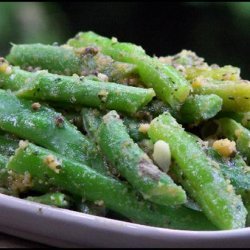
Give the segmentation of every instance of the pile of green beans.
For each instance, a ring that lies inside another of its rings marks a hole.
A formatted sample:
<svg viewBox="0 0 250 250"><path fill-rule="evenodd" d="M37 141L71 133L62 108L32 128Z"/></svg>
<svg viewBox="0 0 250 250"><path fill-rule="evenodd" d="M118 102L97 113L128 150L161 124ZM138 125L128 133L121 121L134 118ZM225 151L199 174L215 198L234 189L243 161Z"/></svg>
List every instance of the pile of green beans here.
<svg viewBox="0 0 250 250"><path fill-rule="evenodd" d="M35 202L70 210L157 227L185 230L205 231L238 229L248 226L250 221L250 131L250 82L241 78L239 68L232 66L209 65L192 51L184 50L173 56L152 57L140 46L126 42L121 42L114 38L108 38L90 31L79 33L62 45L32 44L13 44L9 54L4 58L0 58L0 193L15 196L30 202Z"/></svg>

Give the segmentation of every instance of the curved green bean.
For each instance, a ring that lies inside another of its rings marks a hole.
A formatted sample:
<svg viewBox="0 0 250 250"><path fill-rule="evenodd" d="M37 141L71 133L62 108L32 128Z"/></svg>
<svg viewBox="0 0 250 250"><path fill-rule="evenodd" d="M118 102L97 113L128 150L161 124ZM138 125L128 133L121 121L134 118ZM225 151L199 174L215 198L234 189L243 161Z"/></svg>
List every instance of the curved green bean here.
<svg viewBox="0 0 250 250"><path fill-rule="evenodd" d="M184 130L169 113L165 113L153 120L148 131L149 136L153 141L162 140L167 141L170 147L172 156L180 168L183 177L185 188L191 196L200 206L203 211L211 221L221 229L226 229L241 228L245 227L247 213L240 197L235 194L234 190L228 190L228 184L222 174L213 165L194 138L186 132Z"/></svg>
<svg viewBox="0 0 250 250"><path fill-rule="evenodd" d="M116 111L111 111L103 117L103 121L98 130L98 142L102 151L107 158L122 176L126 178L128 182L142 194L144 198L158 204L165 205L174 205L186 203L186 196L185 192L181 187L176 185L169 176L159 170L157 166L155 166L148 156L141 150L137 144L135 144L128 134L127 130Z"/></svg>
<svg viewBox="0 0 250 250"><path fill-rule="evenodd" d="M50 151L29 143L24 147L20 147L16 153L8 163L7 168L19 174L29 173L32 178L32 189L40 188L47 185L52 183L59 188L67 191L73 195L81 196L93 202L97 202L104 205L108 208L121 214L133 221L138 223L156 226L181 229L196 230L216 230L216 226L210 223L202 213L183 207L168 207L155 205L138 199L134 192L126 185L114 179L100 174L86 166ZM47 162L48 157L55 160ZM56 165L61 167L56 168Z"/></svg>
<svg viewBox="0 0 250 250"><path fill-rule="evenodd" d="M25 69L29 69L30 67L43 69L47 69L49 72L57 74L68 75L78 74L79 76L94 75L101 73L108 77L109 81L119 82L128 77L132 77L136 72L136 66L131 64L114 61L111 57L103 55L95 49L90 47L84 48L80 50L79 49L75 49L69 46L55 46L36 43L38 44L25 44L17 45L13 44L7 59L11 64L19 66Z"/></svg>
<svg viewBox="0 0 250 250"><path fill-rule="evenodd" d="M216 116L216 118L221 118L225 117L226 118L230 118L241 124L243 126L248 129L250 129L250 112L219 112Z"/></svg>
<svg viewBox="0 0 250 250"><path fill-rule="evenodd" d="M134 113L139 109L149 103L155 95L153 89L147 89L132 87L114 83L89 80L88 78L84 78L58 75L49 73L45 71L27 72L16 67L12 67L11 72L12 73L0 72L0 79L5 83L1 88L9 89L13 91L17 90L16 95L23 98L35 100L50 101L66 103L100 108L103 109L114 109L129 113ZM22 79L21 82L16 83L16 80Z"/></svg>
<svg viewBox="0 0 250 250"><path fill-rule="evenodd" d="M250 170L240 155L237 155L231 159L226 159L220 156L218 152L212 148L207 148L205 151L209 157L217 163L223 175L230 181L232 185L235 189L236 194L241 194L245 192L249 192L250 190Z"/></svg>
<svg viewBox="0 0 250 250"><path fill-rule="evenodd" d="M114 59L120 61L134 64L137 66L140 77L147 87L153 87L158 98L165 102L170 104L173 109L178 109L180 104L183 103L189 94L191 88L189 84L181 74L175 69L172 66L161 63L157 58L153 58L147 55L143 49L139 46L129 43L121 43L114 39L110 39L99 35L95 33L90 31L91 32L81 32L77 34L75 38L69 40L68 43L70 46L77 47L82 47L92 45L96 46L101 48L101 52L110 56Z"/></svg>
<svg viewBox="0 0 250 250"><path fill-rule="evenodd" d="M82 134L59 113L44 105L35 105L32 101L20 99L8 91L0 90L0 128L5 131L12 133L24 139L30 140L30 141L64 155L68 155L79 162L86 163L105 174L106 169L103 165L102 159L98 154L95 145L87 138Z"/></svg>

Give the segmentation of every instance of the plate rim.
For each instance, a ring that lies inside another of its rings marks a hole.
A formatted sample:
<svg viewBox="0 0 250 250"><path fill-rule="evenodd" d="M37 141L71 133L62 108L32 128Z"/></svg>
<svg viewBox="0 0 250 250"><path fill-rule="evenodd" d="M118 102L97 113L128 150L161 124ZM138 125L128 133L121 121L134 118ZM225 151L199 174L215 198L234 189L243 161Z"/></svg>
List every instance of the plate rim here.
<svg viewBox="0 0 250 250"><path fill-rule="evenodd" d="M86 222L93 222L98 223L98 226L105 227L108 223L110 231L120 231L122 232L127 229L139 231L143 233L147 233L148 232L152 233L169 234L175 234L175 236L179 236L188 237L192 236L199 237L217 238L220 237L236 237L246 233L250 236L250 227L244 227L246 228L228 230L206 231L201 231L185 230L165 228L151 226L129 222L98 216L83 213L63 208L59 208L26 200L8 195L0 194L0 206L6 206L10 207L15 210L21 210L27 212L25 213L37 214L37 215L46 213L46 216L56 219L61 219L61 215L67 215L72 218L82 218L85 220L78 223ZM63 218L68 220L68 217ZM15 205L18 203L18 206Z"/></svg>

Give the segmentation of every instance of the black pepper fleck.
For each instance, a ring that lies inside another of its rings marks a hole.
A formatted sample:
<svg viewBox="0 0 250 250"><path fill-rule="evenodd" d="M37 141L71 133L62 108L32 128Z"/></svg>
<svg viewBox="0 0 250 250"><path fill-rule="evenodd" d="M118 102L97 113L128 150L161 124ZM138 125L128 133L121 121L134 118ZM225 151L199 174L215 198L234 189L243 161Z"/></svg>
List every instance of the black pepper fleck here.
<svg viewBox="0 0 250 250"><path fill-rule="evenodd" d="M61 116L57 116L55 119L55 123L57 127L62 128L64 125L64 118Z"/></svg>

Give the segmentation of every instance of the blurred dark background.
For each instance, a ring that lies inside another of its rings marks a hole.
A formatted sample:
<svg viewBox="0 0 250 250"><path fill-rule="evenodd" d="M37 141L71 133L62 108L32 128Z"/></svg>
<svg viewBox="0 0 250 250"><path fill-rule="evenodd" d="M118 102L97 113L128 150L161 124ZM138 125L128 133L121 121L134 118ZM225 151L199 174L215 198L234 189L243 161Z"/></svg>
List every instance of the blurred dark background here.
<svg viewBox="0 0 250 250"><path fill-rule="evenodd" d="M241 68L243 78L250 79L250 2L228 2L222 3L196 2L166 3L153 1L155 2L78 2L52 3L38 2L0 3L0 55L5 55L10 47L10 42L17 43L29 43L38 42L50 44L54 42L63 43L80 31L92 30L104 36L116 36L118 40L132 42L142 46L150 56L154 54L158 56L173 55L183 49L189 49L194 51L200 56L204 57L209 64L216 63L222 66L230 64Z"/></svg>

